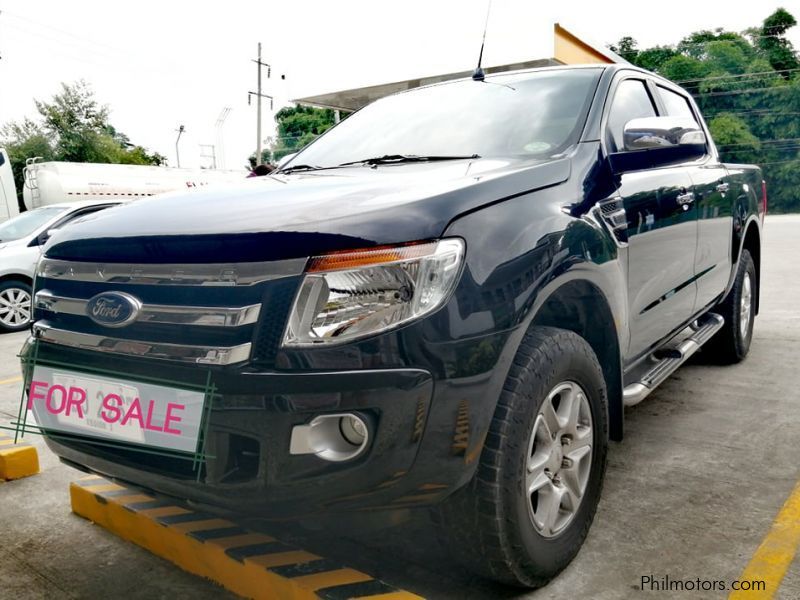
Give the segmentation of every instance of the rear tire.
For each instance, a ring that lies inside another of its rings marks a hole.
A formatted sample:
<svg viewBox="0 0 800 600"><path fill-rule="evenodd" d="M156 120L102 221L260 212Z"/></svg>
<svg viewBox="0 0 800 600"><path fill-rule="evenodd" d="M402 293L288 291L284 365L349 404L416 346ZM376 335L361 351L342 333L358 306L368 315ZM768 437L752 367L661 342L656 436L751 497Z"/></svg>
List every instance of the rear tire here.
<svg viewBox="0 0 800 600"><path fill-rule="evenodd" d="M706 359L717 364L735 364L741 362L748 354L752 338L754 322L757 291L757 282L754 262L748 250L742 250L734 284L725 300L713 311L721 315L725 320L725 324L703 348L703 354Z"/></svg>
<svg viewBox="0 0 800 600"><path fill-rule="evenodd" d="M530 330L518 350L500 397L473 480L447 500L439 509L441 531L453 555L468 568L487 578L513 586L541 587L568 565L580 549L594 517L602 489L608 443L607 395L601 368L593 351L584 338L565 330L541 327Z"/></svg>
<svg viewBox="0 0 800 600"><path fill-rule="evenodd" d="M12 332L21 331L28 328L31 322L32 309L31 304L31 286L23 281L15 280L8 280L0 283L0 332Z"/></svg>

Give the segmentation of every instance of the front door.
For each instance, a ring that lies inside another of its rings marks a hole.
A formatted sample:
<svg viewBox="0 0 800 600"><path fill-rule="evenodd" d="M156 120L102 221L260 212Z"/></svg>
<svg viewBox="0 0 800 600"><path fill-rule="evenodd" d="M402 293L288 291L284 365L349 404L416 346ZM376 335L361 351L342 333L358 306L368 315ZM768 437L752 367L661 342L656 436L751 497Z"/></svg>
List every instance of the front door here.
<svg viewBox="0 0 800 600"><path fill-rule="evenodd" d="M697 214L694 202L692 181L685 168L670 166L622 173L619 177L617 196L626 211L628 250L628 303L630 323L630 344L627 354L631 360L641 356L691 317L695 303L696 289L694 270L697 241ZM659 115L651 88L640 75L619 80L612 92L612 100L606 120L606 142L611 152L621 151L623 147L622 131L625 123L635 118Z"/></svg>
<svg viewBox="0 0 800 600"><path fill-rule="evenodd" d="M639 356L690 318L695 304L696 286L694 279L695 254L697 242L697 213L692 201L692 182L684 168L663 168L623 174L618 192L626 212L628 247L628 294L631 338L630 357Z"/></svg>

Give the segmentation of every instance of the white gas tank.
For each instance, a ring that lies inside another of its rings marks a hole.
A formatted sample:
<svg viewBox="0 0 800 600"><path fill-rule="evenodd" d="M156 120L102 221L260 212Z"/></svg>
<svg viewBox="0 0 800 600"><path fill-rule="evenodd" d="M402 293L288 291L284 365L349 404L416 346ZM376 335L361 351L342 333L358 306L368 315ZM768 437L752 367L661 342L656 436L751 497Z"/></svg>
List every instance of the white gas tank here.
<svg viewBox="0 0 800 600"><path fill-rule="evenodd" d="M59 162L30 163L25 170L23 197L27 209L53 204L78 200L113 199L133 200L167 192L201 187L221 183L238 182L247 177L248 170L221 170L187 169L152 166Z"/></svg>
<svg viewBox="0 0 800 600"><path fill-rule="evenodd" d="M0 148L0 223L17 216L19 212L16 190L9 157L4 149Z"/></svg>

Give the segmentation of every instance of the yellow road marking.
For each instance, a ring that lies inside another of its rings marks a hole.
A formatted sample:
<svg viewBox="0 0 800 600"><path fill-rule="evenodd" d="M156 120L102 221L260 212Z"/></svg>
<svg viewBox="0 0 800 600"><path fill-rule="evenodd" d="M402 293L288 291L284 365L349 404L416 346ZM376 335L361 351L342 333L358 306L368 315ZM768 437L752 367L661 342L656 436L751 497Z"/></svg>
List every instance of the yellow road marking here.
<svg viewBox="0 0 800 600"><path fill-rule="evenodd" d="M0 380L0 385L4 385L8 384L17 383L22 381L22 377L21 376L17 376L11 378Z"/></svg>
<svg viewBox="0 0 800 600"><path fill-rule="evenodd" d="M734 591L728 596L729 600L738 600L742 599L753 600L770 599L774 597L800 545L800 480L795 487L776 517L770 530L740 576L739 581L763 580L766 584L764 591Z"/></svg>

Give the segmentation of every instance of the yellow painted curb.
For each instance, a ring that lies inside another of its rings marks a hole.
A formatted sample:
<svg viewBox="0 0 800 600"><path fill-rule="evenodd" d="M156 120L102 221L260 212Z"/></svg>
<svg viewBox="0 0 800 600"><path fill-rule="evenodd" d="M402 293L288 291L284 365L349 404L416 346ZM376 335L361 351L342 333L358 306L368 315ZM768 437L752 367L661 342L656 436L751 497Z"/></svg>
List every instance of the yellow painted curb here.
<svg viewBox="0 0 800 600"><path fill-rule="evenodd" d="M17 479L33 475L39 473L39 467L38 454L36 448L25 442L14 443L14 438L0 432L0 480L8 480Z"/></svg>
<svg viewBox="0 0 800 600"><path fill-rule="evenodd" d="M762 590L734 591L728 596L729 600L768 600L775 597L781 583L794 559L800 544L800 481L798 481L773 522L772 526L739 578L738 582L761 582L765 585Z"/></svg>
<svg viewBox="0 0 800 600"><path fill-rule="evenodd" d="M70 483L70 498L73 512L175 564L188 572L210 579L234 593L247 598L278 600L344 600L352 598L382 600L420 600L420 596L396 588L354 569L281 542L272 537L244 529L233 522L187 508L158 498L148 492L115 484L95 475Z"/></svg>

